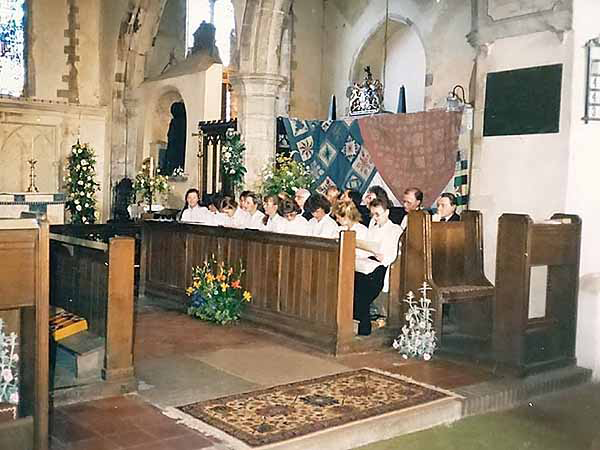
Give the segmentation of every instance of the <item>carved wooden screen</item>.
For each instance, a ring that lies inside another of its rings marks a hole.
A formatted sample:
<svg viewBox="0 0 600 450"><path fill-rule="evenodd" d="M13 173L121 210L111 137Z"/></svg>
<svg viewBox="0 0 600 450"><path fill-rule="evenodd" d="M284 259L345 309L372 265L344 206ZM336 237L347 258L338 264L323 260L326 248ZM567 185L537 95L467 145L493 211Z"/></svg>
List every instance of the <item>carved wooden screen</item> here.
<svg viewBox="0 0 600 450"><path fill-rule="evenodd" d="M215 193L221 191L226 193L230 193L230 187L223 184L220 174L220 163L222 147L223 147L227 130L232 129L237 130L237 119L227 121L213 121L199 122L198 145L198 169L199 189L203 195Z"/></svg>

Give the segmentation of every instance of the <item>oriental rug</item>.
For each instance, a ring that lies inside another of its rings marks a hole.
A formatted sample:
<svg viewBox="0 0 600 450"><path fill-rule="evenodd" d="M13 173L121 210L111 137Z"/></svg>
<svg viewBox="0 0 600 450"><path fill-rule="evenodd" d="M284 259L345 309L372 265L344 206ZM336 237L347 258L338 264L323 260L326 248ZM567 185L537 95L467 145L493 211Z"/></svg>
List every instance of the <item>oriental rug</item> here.
<svg viewBox="0 0 600 450"><path fill-rule="evenodd" d="M450 392L421 384L399 376L389 375L368 369L361 369L239 394L178 407L181 411L230 435L251 446L259 446L276 443L356 421L457 397Z"/></svg>

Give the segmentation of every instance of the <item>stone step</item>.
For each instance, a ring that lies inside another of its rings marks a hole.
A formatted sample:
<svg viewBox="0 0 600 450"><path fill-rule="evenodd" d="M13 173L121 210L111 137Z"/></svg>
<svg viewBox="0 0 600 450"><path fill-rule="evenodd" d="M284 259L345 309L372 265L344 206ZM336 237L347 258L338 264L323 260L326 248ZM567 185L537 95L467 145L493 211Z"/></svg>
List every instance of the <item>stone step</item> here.
<svg viewBox="0 0 600 450"><path fill-rule="evenodd" d="M57 359L67 359L77 381L99 377L104 363L105 349L105 339L88 331L84 331L58 341L57 346Z"/></svg>
<svg viewBox="0 0 600 450"><path fill-rule="evenodd" d="M575 366L554 370L521 378L509 378L480 383L455 389L453 391L464 397L463 408L463 417L514 408L527 402L535 397L589 382L592 374L591 370Z"/></svg>

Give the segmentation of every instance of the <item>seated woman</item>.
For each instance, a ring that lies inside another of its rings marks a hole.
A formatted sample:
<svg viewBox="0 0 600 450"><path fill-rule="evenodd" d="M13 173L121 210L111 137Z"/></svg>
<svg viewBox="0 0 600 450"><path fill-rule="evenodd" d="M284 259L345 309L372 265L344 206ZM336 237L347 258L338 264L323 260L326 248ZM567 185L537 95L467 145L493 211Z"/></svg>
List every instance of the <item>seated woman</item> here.
<svg viewBox="0 0 600 450"><path fill-rule="evenodd" d="M246 228L253 229L264 229L263 220L265 214L258 209L260 202L259 196L255 193L251 191L247 191L245 196L244 205L245 210L248 215L246 224Z"/></svg>
<svg viewBox="0 0 600 450"><path fill-rule="evenodd" d="M339 236L338 226L334 219L329 215L330 211L330 203L326 197L321 194L315 193L309 197L305 204L305 209L311 213L312 217L309 221L312 236L316 237L329 238L333 239Z"/></svg>
<svg viewBox="0 0 600 450"><path fill-rule="evenodd" d="M279 232L287 234L291 234L309 236L311 235L310 228L306 219L300 215L301 209L295 201L289 199L281 201L278 212L285 220Z"/></svg>
<svg viewBox="0 0 600 450"><path fill-rule="evenodd" d="M246 224L246 220L245 211L241 214L238 212L242 210L238 206L237 202L232 198L226 195L222 200L220 206L220 212L217 219L217 224L223 226L235 228L244 228Z"/></svg>
<svg viewBox="0 0 600 450"><path fill-rule="evenodd" d="M208 209L199 205L199 190L192 188L185 193L185 205L181 213L180 222L206 223L211 223L213 219Z"/></svg>
<svg viewBox="0 0 600 450"><path fill-rule="evenodd" d="M285 224L285 220L282 216L278 214L278 209L281 202L279 196L275 195L267 196L264 203L265 214L262 220L263 224L263 230L277 233L281 232L282 228Z"/></svg>
<svg viewBox="0 0 600 450"><path fill-rule="evenodd" d="M374 198L370 204L370 209L373 225L369 227L366 240L357 240L357 248L367 251L372 255L367 258L357 256L356 263L354 294L354 316L359 322L358 335L367 335L371 334L370 305L382 290L388 266L392 264L397 257L400 237L402 233L401 227L389 221L389 204L384 199Z"/></svg>

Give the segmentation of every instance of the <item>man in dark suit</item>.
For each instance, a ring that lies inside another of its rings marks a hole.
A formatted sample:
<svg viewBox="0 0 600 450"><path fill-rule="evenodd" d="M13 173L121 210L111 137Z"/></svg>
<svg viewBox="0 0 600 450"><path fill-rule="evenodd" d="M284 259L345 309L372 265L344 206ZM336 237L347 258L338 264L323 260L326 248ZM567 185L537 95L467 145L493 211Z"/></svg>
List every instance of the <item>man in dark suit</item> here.
<svg viewBox="0 0 600 450"><path fill-rule="evenodd" d="M437 222L445 222L460 221L460 216L456 213L457 203L456 196L451 193L443 193L437 201L437 213L432 216L432 221Z"/></svg>

